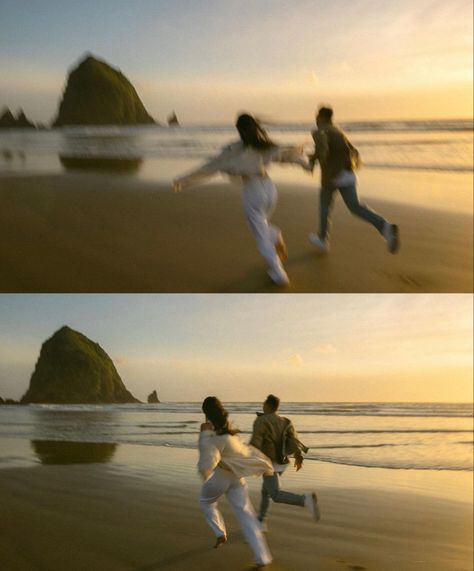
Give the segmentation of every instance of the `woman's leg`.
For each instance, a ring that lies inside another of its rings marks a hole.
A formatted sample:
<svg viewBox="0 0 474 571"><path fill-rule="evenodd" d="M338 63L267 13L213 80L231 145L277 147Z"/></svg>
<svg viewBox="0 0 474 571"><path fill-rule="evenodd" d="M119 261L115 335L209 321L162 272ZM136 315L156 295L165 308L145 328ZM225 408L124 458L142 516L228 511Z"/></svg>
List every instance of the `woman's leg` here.
<svg viewBox="0 0 474 571"><path fill-rule="evenodd" d="M245 185L242 193L244 209L249 227L255 239L258 250L269 266L272 278L275 276L275 281L282 283L287 283L288 279L274 245L279 241L280 231L276 226L269 224L268 219L275 207L276 201L276 190L270 179L253 179Z"/></svg>
<svg viewBox="0 0 474 571"><path fill-rule="evenodd" d="M264 536L260 529L255 513L248 494L247 484L243 478L239 479L234 476L233 482L229 487L226 493L227 497L238 520L244 535L254 554L256 564L261 564L266 565L271 563L272 559L269 549Z"/></svg>
<svg viewBox="0 0 474 571"><path fill-rule="evenodd" d="M227 475L223 470L217 468L209 479L204 483L202 487L199 501L206 520L216 537L226 536L226 530L224 521L221 514L218 509L218 500L227 490L231 482L231 474Z"/></svg>

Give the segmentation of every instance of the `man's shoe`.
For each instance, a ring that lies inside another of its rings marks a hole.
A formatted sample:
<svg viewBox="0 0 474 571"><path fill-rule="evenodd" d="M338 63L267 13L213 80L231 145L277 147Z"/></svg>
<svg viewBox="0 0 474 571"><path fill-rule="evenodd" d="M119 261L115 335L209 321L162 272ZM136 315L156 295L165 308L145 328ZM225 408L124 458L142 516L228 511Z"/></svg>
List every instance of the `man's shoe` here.
<svg viewBox="0 0 474 571"><path fill-rule="evenodd" d="M289 285L290 281L288 276L284 270L282 268L281 270L269 269L267 272L270 278L276 285L283 286Z"/></svg>
<svg viewBox="0 0 474 571"><path fill-rule="evenodd" d="M227 541L227 537L224 535L222 536L217 537L216 542L214 546L214 549L216 549L224 545Z"/></svg>
<svg viewBox="0 0 474 571"><path fill-rule="evenodd" d="M321 517L316 495L314 492L305 494L305 506L308 510L315 521L318 522Z"/></svg>
<svg viewBox="0 0 474 571"><path fill-rule="evenodd" d="M324 253L328 253L330 249L329 244L327 240L322 240L317 233L311 233L307 236L311 244L317 248L320 252Z"/></svg>
<svg viewBox="0 0 474 571"><path fill-rule="evenodd" d="M389 252L393 254L397 253L399 251L400 247L399 231L398 226L394 224L390 224L386 222L383 229L383 237L385 238Z"/></svg>

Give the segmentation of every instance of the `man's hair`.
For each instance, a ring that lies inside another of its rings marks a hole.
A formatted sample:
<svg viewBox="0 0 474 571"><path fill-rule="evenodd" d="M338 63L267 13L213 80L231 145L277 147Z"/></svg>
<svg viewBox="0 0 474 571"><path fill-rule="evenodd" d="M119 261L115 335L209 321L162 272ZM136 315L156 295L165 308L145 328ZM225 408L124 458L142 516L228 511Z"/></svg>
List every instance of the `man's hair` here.
<svg viewBox="0 0 474 571"><path fill-rule="evenodd" d="M272 394L268 395L265 401L265 404L271 408L274 413L279 407L280 403L280 399L276 396Z"/></svg>
<svg viewBox="0 0 474 571"><path fill-rule="evenodd" d="M321 106L318 111L318 116L328 121L332 121L333 114L333 110L331 107L327 106Z"/></svg>

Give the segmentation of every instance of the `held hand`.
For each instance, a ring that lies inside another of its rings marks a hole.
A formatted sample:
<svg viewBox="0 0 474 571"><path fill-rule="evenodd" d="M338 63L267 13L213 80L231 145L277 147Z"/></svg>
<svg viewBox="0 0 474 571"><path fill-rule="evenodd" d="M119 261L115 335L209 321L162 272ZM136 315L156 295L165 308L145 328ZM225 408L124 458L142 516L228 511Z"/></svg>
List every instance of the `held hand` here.
<svg viewBox="0 0 474 571"><path fill-rule="evenodd" d="M209 422L205 422L201 424L200 430L201 432L205 430L213 430L213 426Z"/></svg>

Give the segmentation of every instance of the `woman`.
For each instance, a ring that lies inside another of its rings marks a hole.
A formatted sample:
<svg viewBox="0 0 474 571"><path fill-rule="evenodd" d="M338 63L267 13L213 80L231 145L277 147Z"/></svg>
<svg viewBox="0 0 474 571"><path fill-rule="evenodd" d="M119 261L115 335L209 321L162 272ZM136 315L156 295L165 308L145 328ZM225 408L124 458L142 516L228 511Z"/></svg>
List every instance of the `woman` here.
<svg viewBox="0 0 474 571"><path fill-rule="evenodd" d="M265 170L271 162L290 163L297 164L310 171L309 161L299 149L278 147L271 139L255 118L247 114L241 114L238 118L236 126L240 136L240 141L225 147L221 153L194 171L173 181L173 191L178 192L184 188L200 182L218 172L241 177L243 206L250 229L255 238L258 250L268 264L268 273L273 282L279 285L286 285L290 282L282 263L287 256L287 249L280 229L268 222L275 208L277 200L277 190Z"/></svg>
<svg viewBox="0 0 474 571"><path fill-rule="evenodd" d="M204 480L200 498L200 504L207 522L216 536L215 549L227 542L226 530L223 518L218 509L218 500L225 493L240 524L246 540L254 552L256 567L259 568L271 563L272 558L266 542L261 531L249 497L245 476L273 475L272 461L254 447L244 444L237 435L237 430L231 427L227 412L220 401L213 395L204 400L202 409L206 417L206 422L202 424L199 440L199 456L198 469Z"/></svg>

